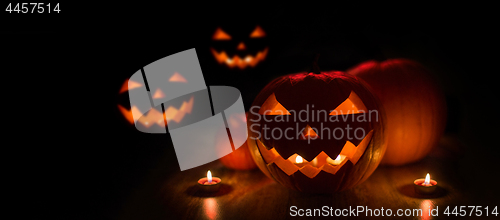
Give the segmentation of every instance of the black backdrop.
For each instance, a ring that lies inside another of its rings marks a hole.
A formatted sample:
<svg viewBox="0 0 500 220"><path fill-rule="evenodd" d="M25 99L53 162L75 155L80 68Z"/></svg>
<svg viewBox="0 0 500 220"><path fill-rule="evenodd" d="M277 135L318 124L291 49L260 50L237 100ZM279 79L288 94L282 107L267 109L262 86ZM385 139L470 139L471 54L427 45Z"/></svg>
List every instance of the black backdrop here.
<svg viewBox="0 0 500 220"><path fill-rule="evenodd" d="M439 82L446 96L448 111L447 134L460 137L467 146L458 156L469 159L474 166L457 167L483 182L486 188L494 186L496 171L495 136L498 132L496 112L496 63L498 55L496 27L490 6L464 6L410 5L372 8L308 5L304 7L236 7L231 9L214 5L192 9L186 6L144 4L98 5L61 3L61 14L39 15L2 13L3 94L5 122L4 137L14 142L5 142L5 180L15 187L13 204L20 204L37 215L52 210L57 211L48 216L65 218L67 208L77 208L69 214L80 217L98 216L115 217L124 201L140 184L148 170L155 167L162 154L172 158L171 171L177 172L178 168L168 135L152 135L138 132L123 119L116 105L124 100L118 93L125 79L142 67L161 58L193 47L197 50L207 85L227 85L236 87L241 91L247 110L255 96L270 80L284 74L309 70L314 56L320 54L319 65L322 70L346 70L363 61L396 58L414 59L427 67ZM243 31L256 25L260 24L267 34L265 43L270 47L267 59L257 67L243 70L231 70L218 65L210 55L211 36L218 25L236 31Z"/></svg>

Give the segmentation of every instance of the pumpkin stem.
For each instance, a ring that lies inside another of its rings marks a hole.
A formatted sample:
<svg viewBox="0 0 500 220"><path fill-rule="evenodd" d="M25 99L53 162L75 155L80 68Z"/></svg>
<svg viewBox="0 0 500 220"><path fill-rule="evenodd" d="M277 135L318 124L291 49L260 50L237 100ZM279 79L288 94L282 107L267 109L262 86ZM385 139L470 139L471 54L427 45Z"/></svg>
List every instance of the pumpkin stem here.
<svg viewBox="0 0 500 220"><path fill-rule="evenodd" d="M312 64L312 69L313 70L309 71L315 74L320 74L321 72L321 71L318 65L318 61L320 56L319 52L318 54L316 54L315 58Z"/></svg>

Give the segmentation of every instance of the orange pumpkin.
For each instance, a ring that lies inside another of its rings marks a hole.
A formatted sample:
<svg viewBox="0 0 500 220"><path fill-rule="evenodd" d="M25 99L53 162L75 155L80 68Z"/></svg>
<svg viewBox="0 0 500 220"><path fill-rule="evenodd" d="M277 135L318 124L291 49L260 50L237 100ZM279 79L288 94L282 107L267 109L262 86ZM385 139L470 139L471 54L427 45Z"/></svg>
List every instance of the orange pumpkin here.
<svg viewBox="0 0 500 220"><path fill-rule="evenodd" d="M248 145L246 141L243 145L231 153L221 158L220 159L221 163L225 166L231 169L238 170L248 170L255 169L257 166L254 161L249 151Z"/></svg>
<svg viewBox="0 0 500 220"><path fill-rule="evenodd" d="M330 72L306 73L293 74L280 77L268 84L258 95L253 103L248 117L249 135L248 143L251 153L259 168L268 176L284 186L303 192L322 193L331 193L351 188L367 179L373 172L380 162L385 151L384 130L384 114L381 105L363 83L353 76L336 71Z"/></svg>
<svg viewBox="0 0 500 220"><path fill-rule="evenodd" d="M444 130L446 121L446 106L443 94L430 76L428 71L421 65L414 61L403 59L394 59L381 62L369 61L361 64L354 68L348 71L348 73L361 78L367 82L372 88L383 104L387 115L387 125L388 147L385 155L381 164L402 165L417 161L423 158L437 145L438 141Z"/></svg>
<svg viewBox="0 0 500 220"><path fill-rule="evenodd" d="M224 156L219 159L222 164L227 167L231 169L238 170L249 170L254 169L257 167L249 151L247 142L244 142L244 144L229 154ZM246 122L246 115L235 114L228 117L228 122L234 126L243 126ZM233 137L227 128L225 132L219 132L219 136L217 140L224 140L224 138L227 138L226 132L231 136L231 140L243 138L245 137ZM216 146L224 146L219 144Z"/></svg>

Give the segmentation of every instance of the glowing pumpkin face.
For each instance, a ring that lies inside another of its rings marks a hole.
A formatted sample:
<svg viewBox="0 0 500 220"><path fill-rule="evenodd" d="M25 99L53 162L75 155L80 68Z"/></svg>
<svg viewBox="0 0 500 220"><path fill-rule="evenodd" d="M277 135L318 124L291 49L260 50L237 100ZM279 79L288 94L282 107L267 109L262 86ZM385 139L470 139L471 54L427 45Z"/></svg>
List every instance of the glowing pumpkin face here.
<svg viewBox="0 0 500 220"><path fill-rule="evenodd" d="M180 123L186 114L190 114L192 110L194 102L194 96L191 96L188 100L184 100L179 106L166 106L163 113L154 108L149 111L142 117L138 120L138 124L147 128L154 126L165 127L165 122L169 123L173 122ZM135 106L130 106L130 108L125 107L126 105L118 104L118 108L122 114L129 123L133 125L134 123L133 112L139 113L135 115L142 115L143 113ZM124 94L131 90L145 86L142 84L137 82L131 81L128 78L124 83L120 90L119 94ZM187 83L187 81L182 75L175 71L166 83ZM150 91L152 95L152 99L160 99L165 97L165 93L159 88L155 91Z"/></svg>
<svg viewBox="0 0 500 220"><path fill-rule="evenodd" d="M308 73L294 74L278 78L266 86L256 98L251 109L248 124L250 133L248 143L254 159L261 170L267 175L283 185L296 190L307 192L334 192L350 188L367 179L376 168L381 160L386 147L383 134L384 121L381 106L372 94L357 78L338 72L327 72L318 74Z"/></svg>
<svg viewBox="0 0 500 220"><path fill-rule="evenodd" d="M235 68L244 69L248 67L254 67L265 59L269 50L267 46L263 46L264 42L262 40L266 35L265 31L259 26L255 26L253 30L238 33L235 31L234 33L230 33L220 27L216 29L212 37L214 44L211 49L212 54L217 62L230 68Z"/></svg>

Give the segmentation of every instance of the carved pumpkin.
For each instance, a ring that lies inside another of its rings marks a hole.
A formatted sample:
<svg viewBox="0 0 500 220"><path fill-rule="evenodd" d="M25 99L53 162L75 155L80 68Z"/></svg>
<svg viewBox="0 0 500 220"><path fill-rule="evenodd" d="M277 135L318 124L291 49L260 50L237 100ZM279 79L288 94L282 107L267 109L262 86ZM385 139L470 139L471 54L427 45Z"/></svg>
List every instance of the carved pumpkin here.
<svg viewBox="0 0 500 220"><path fill-rule="evenodd" d="M239 147L233 146L236 150L224 156L219 159L222 164L227 167L231 169L240 170L249 170L253 169L257 167L251 155L250 154L247 142L243 142L245 143ZM246 123L246 115L242 114L237 114L228 116L227 121L233 127L246 126L245 121ZM235 134L231 134L227 127L226 130L218 133L217 141L218 140L224 141L229 134L231 140L245 140L246 137L241 136L235 136ZM217 144L217 146L223 146L223 144ZM224 149L221 149L220 152L224 152Z"/></svg>
<svg viewBox="0 0 500 220"><path fill-rule="evenodd" d="M402 59L392 59L380 63L373 61L365 62L347 72L364 80L372 87L374 92L379 98L383 104L387 115L387 124L388 146L387 151L382 161L382 164L401 165L417 161L426 156L437 144L444 130L446 122L446 106L443 94L429 75L428 71L422 66L414 61Z"/></svg>
<svg viewBox="0 0 500 220"><path fill-rule="evenodd" d="M249 135L248 144L253 157L260 169L268 176L284 186L300 191L309 192L329 193L343 190L353 187L367 179L376 168L381 160L386 148L383 135L384 125L384 114L379 103L365 85L356 78L341 72L332 72L291 74L274 80L265 87L256 98L250 110L248 123L249 129Z"/></svg>
<svg viewBox="0 0 500 220"><path fill-rule="evenodd" d="M213 43L211 50L212 54L217 62L230 68L235 68L244 69L248 67L254 67L265 59L268 53L268 48L263 40L266 36L265 31L259 26L255 26L254 29L250 29L241 31L228 31L219 27L216 29L212 37Z"/></svg>
<svg viewBox="0 0 500 220"><path fill-rule="evenodd" d="M165 109L163 113L155 108L153 108L142 117L139 119L137 124L147 129L154 126L164 128L165 126L165 120L168 124L171 122L180 123L186 114L190 114L192 110L194 102L194 96L190 96L188 100L182 100L182 104L178 106L165 106ZM124 97L126 101L117 105L121 113L130 124L134 124L133 112L139 112L136 115L142 114L140 109L135 106L131 106L128 97ZM145 86L143 84L127 79L123 84L119 92L119 95L123 96L131 90ZM167 83L174 83L178 84L187 83L187 81L180 73L176 72L172 74ZM165 97L164 93L160 88L154 91L150 91L153 99L160 99Z"/></svg>

